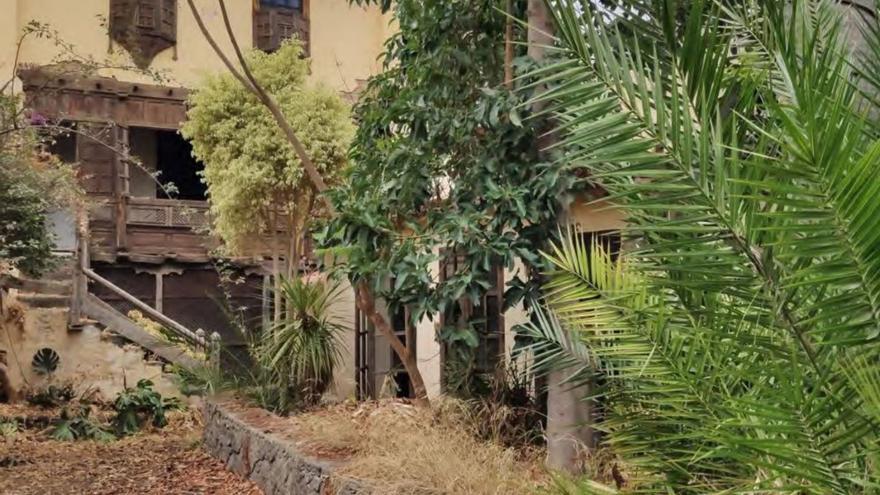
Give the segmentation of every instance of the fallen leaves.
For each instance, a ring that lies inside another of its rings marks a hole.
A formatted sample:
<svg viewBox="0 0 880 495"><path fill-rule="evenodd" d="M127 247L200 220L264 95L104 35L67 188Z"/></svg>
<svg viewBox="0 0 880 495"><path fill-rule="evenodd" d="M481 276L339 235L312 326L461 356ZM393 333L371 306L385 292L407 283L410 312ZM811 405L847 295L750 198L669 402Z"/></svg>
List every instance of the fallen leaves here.
<svg viewBox="0 0 880 495"><path fill-rule="evenodd" d="M261 491L252 483L224 469L222 464L200 449L201 425L193 413L175 413L169 417L170 424L163 429L151 430L113 442L103 443L89 441L73 442L61 442L50 440L39 430L23 429L16 434L0 440L0 494L16 495L75 494L87 493L97 495L124 494L172 494L261 495ZM7 406L0 405L0 416L22 416L22 409L4 410Z"/></svg>

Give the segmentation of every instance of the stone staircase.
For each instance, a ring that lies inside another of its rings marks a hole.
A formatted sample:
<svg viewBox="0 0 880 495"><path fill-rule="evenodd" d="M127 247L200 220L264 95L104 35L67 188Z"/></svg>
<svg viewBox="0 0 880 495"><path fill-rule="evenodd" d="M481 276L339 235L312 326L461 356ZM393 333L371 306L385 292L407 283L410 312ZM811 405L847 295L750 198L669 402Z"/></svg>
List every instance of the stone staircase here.
<svg viewBox="0 0 880 495"><path fill-rule="evenodd" d="M158 360L191 369L204 365L183 348L170 343L148 331L122 313L93 294L87 293L82 296L82 315L87 318L82 325L68 325L68 332L77 332L90 327L96 327L104 334L110 333L120 338L123 344L135 344ZM8 274L0 275L0 288L8 290L13 288L16 292L16 301L38 315L46 315L53 312L63 312L66 316L71 304L75 274L75 259L65 259L56 269L38 279Z"/></svg>
<svg viewBox="0 0 880 495"><path fill-rule="evenodd" d="M69 307L72 290L73 271L72 262L65 262L51 272L38 279L34 279L22 276L14 276L10 274L0 275L0 288L17 290L18 294L17 300L31 307L38 308L65 308Z"/></svg>

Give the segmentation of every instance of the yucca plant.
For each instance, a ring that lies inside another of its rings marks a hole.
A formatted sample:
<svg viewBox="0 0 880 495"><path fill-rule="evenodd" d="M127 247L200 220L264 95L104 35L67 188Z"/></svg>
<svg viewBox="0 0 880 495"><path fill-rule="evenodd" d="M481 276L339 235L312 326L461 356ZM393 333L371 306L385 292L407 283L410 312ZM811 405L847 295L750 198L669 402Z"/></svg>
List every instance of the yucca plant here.
<svg viewBox="0 0 880 495"><path fill-rule="evenodd" d="M618 262L570 236L546 254L553 267L546 289L547 314L539 310L529 329L538 366L580 367L572 382L600 372L604 386L595 392L608 410L598 427L606 431L605 442L631 466L630 481L622 490L649 493L874 493L880 490L880 346L880 145L868 78L851 52L837 2L817 0L630 0L610 8L586 1L548 1L557 29L556 59L533 74L546 90L539 97L556 120L565 161L606 192L628 215L626 251ZM601 490L589 483L584 492Z"/></svg>
<svg viewBox="0 0 880 495"><path fill-rule="evenodd" d="M280 323L269 328L261 337L254 349L261 373L260 381L268 381L275 391L270 394L280 403L274 408L284 411L296 402L306 405L315 404L332 384L334 370L342 355L341 333L347 329L342 319L334 314L332 306L340 297L341 289L338 283L300 278L291 278L281 281L282 300L286 310Z"/></svg>

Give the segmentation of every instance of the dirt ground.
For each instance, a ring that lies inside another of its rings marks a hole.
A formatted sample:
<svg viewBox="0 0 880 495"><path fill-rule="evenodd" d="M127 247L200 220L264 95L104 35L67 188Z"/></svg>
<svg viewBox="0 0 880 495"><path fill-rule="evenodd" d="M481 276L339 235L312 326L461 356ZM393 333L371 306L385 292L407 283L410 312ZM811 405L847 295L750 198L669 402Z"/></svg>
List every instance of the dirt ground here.
<svg viewBox="0 0 880 495"><path fill-rule="evenodd" d="M253 484L228 471L200 448L201 428L197 416L191 413L173 413L167 428L143 432L134 436L107 443L89 441L61 442L51 440L46 437L42 423L52 416L52 412L0 404L0 418L18 418L21 426L27 422L29 427L20 426L17 433L0 436L0 495L90 494L100 495L119 494L178 494L261 495L261 491Z"/></svg>

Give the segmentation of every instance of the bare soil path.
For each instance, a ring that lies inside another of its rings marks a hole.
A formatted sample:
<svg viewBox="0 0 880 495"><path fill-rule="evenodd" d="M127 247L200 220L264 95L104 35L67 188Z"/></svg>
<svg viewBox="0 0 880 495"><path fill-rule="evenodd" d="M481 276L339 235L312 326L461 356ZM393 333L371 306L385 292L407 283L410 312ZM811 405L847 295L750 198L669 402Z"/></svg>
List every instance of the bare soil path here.
<svg viewBox="0 0 880 495"><path fill-rule="evenodd" d="M200 447L201 429L197 416L190 413L174 413L165 429L142 432L134 436L107 443L89 441L61 442L48 439L39 424L29 428L20 428L18 432L4 436L0 432L0 495L91 494L99 495L122 494L176 494L261 495L261 491L255 485L224 469L223 465L205 453ZM35 412L0 404L0 417L34 417ZM41 411L42 418L50 417L53 412Z"/></svg>

